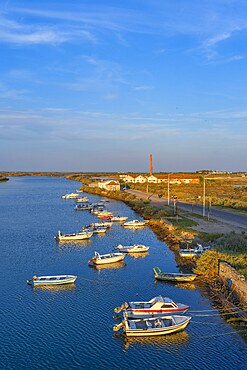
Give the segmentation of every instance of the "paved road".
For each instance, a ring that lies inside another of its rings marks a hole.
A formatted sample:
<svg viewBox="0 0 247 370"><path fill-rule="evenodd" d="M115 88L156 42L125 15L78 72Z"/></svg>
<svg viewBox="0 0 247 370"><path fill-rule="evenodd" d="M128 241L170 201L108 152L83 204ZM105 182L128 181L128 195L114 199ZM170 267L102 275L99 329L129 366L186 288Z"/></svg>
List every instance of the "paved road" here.
<svg viewBox="0 0 247 370"><path fill-rule="evenodd" d="M211 207L209 216L210 218L225 222L230 224L247 229L247 215L235 212L227 211L213 207ZM155 203L159 203L161 205L167 205L167 199L160 198L157 196L149 194L149 200ZM192 204L183 202L177 202L177 207L187 211L192 212ZM148 194L135 190L129 190L127 191L142 199L146 199ZM202 206L193 204L193 211L194 213L202 215ZM206 217L208 217L208 209L206 206ZM173 201L171 201L169 206L173 207Z"/></svg>

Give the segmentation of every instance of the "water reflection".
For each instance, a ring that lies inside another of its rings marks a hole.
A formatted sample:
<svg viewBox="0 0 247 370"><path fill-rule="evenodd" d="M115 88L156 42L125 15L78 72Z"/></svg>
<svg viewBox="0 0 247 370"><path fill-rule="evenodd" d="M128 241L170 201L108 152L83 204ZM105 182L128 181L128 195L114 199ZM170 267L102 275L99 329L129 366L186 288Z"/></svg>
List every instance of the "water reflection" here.
<svg viewBox="0 0 247 370"><path fill-rule="evenodd" d="M128 256L130 256L137 259L142 258L144 258L150 254L147 252L142 253L144 252L140 253L128 253Z"/></svg>
<svg viewBox="0 0 247 370"><path fill-rule="evenodd" d="M190 290L195 290L196 288L196 287L195 283L187 282L186 283L178 282L163 281L159 281L155 279L154 285L163 284L172 286L176 286L178 288Z"/></svg>
<svg viewBox="0 0 247 370"><path fill-rule="evenodd" d="M132 346L155 346L161 348L166 348L172 346L177 346L185 344L189 339L189 335L184 331L182 331L178 333L161 336L151 337L136 337L127 338L124 334L116 333L113 334L113 338L117 339L120 343L124 352Z"/></svg>
<svg viewBox="0 0 247 370"><path fill-rule="evenodd" d="M84 239L86 240L70 241L63 241L57 242L59 249L71 247L77 248L87 246L93 243L91 239Z"/></svg>
<svg viewBox="0 0 247 370"><path fill-rule="evenodd" d="M89 264L88 266L93 269L95 270L99 270L100 272L100 270L109 269L118 269L122 268L126 266L126 263L123 261L119 262L117 262L109 264L95 265L93 265Z"/></svg>
<svg viewBox="0 0 247 370"><path fill-rule="evenodd" d="M74 291L76 289L76 285L73 283L69 284L59 285L36 286L34 286L33 289L33 291L48 291L52 293L62 292L69 291Z"/></svg>

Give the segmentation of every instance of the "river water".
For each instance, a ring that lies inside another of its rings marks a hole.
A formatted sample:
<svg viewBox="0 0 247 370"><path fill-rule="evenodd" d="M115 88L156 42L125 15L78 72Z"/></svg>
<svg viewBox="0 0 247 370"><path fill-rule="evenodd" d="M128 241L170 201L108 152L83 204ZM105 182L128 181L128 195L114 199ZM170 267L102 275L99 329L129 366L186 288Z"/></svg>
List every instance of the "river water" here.
<svg viewBox="0 0 247 370"><path fill-rule="evenodd" d="M173 255L165 243L158 240L153 232L148 228L137 230L125 229L117 223L103 236L95 235L88 241L60 245L53 239L59 229L65 233L78 231L83 225L98 221L97 217L85 211L74 211L74 201L61 199L61 195L79 188L79 183L60 178L32 177L12 177L8 182L0 184L0 217L1 233L0 254L1 268L0 347L1 352L0 369L134 369L246 369L246 344L243 337L234 331L219 315L217 310L212 308L211 303L207 296L193 284L177 286L155 281L152 269L156 264L164 270L172 272L177 270ZM113 318L113 309L125 301L148 300L160 294L191 306L192 321L183 332L163 337L126 340L122 334L112 332L112 327L116 322ZM103 253L109 252L120 243L126 245L137 243L150 245L149 254L141 259L126 255L124 266L118 264L115 268L93 269L88 266L88 261L96 251ZM51 288L32 288L26 284L26 280L34 275L74 274L79 277L73 286ZM131 209L121 202L110 200L106 207L117 215L125 215L132 219L139 218ZM88 195L92 203L100 200L98 196Z"/></svg>

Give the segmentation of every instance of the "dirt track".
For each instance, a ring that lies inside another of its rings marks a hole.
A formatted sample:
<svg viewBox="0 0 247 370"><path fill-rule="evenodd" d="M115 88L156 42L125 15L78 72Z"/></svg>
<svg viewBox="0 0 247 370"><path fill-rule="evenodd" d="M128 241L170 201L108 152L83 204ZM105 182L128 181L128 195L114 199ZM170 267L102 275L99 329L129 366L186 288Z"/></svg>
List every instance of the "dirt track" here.
<svg viewBox="0 0 247 370"><path fill-rule="evenodd" d="M247 222L245 227L237 224L237 223L234 219L232 223L229 221L226 222L219 217L216 218L215 216L208 221L207 218L201 218L194 216L189 212L185 210L180 207L179 212L183 215L194 221L199 225L193 226L192 230L199 231L209 233L228 233L234 230L237 234L247 230ZM167 202L154 195L149 195L149 201L154 205L162 206L167 207ZM141 199L147 199L147 195L139 191L131 190L127 191L131 193ZM232 213L233 218L236 213ZM173 209L172 205L170 208Z"/></svg>

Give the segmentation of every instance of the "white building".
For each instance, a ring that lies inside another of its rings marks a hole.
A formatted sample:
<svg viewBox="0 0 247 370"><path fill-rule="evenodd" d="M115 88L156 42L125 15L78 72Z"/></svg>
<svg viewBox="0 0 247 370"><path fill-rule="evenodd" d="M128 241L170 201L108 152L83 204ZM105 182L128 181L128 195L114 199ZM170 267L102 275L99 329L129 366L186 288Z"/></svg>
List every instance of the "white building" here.
<svg viewBox="0 0 247 370"><path fill-rule="evenodd" d="M106 180L108 181L104 181L98 182L98 187L106 190L115 191L119 191L120 189L120 183L118 181L112 180Z"/></svg>

